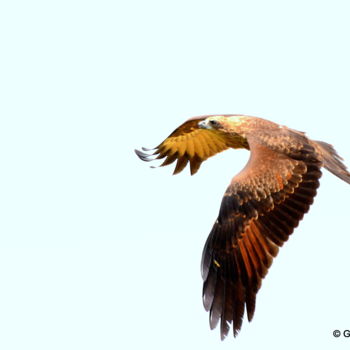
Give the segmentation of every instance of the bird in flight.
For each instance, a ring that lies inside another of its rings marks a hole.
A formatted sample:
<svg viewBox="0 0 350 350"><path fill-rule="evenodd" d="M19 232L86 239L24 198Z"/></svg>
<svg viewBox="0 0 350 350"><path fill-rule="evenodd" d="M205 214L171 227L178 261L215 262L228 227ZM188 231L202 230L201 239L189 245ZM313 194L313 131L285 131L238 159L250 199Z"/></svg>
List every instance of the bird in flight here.
<svg viewBox="0 0 350 350"><path fill-rule="evenodd" d="M261 118L241 115L210 115L191 118L177 128L161 143L153 149L134 150L143 161L164 159L162 166L168 165L177 160L174 174L181 172L189 162L191 175L197 172L202 162L220 152L230 148L250 150L250 158L242 171L233 178L226 191L222 200L218 216L207 239L202 253L201 270L203 281L203 302L205 310L209 312L210 329L214 329L220 321L221 340L225 339L232 324L233 336L237 335L241 328L245 309L249 322L253 318L257 293L279 248L286 242L313 202L318 187L322 166L341 179L350 184L350 174L332 145L324 142L311 140L303 133Z"/></svg>

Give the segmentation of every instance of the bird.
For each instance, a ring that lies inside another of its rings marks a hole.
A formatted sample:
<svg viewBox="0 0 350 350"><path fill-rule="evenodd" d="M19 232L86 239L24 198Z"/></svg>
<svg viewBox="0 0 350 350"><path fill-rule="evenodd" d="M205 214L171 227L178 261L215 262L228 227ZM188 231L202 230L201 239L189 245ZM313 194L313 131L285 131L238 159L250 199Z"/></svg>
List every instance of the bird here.
<svg viewBox="0 0 350 350"><path fill-rule="evenodd" d="M199 116L190 118L172 132L166 139L153 149L144 148L135 151L138 157L144 161L164 159L160 166L165 166L177 161L173 174L179 174L189 162L191 176L198 171L202 162L218 153L228 149L245 149L250 151L250 157L244 168L232 179L223 196L217 218L204 245L201 263L201 272L203 280L203 288L202 297L205 310L209 312L209 325L212 330L220 323L220 332L221 340L226 339L231 327L235 338L241 329L245 312L250 323L255 312L256 298L262 282L279 250L288 239L308 211L316 195L323 167L350 185L350 175L342 159L331 144L325 142L312 140L304 133L262 118L236 114Z"/></svg>

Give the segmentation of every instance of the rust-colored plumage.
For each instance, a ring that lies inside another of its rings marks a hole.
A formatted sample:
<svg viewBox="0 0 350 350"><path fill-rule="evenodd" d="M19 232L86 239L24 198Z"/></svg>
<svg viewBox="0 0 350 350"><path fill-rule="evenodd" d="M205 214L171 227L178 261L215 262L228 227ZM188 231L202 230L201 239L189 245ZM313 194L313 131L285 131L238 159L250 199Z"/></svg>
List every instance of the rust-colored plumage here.
<svg viewBox="0 0 350 350"><path fill-rule="evenodd" d="M136 150L137 155L143 160L164 159L162 166L170 164L176 160L174 175L182 171L189 162L192 175L197 172L202 162L214 155L229 148L245 148L251 151L250 159L244 169L233 178L223 197L218 217L204 246L201 267L203 281L203 303L206 310L210 312L210 329L214 329L220 321L221 339L225 338L232 323L234 337L241 328L245 308L250 322L253 317L255 308L256 295L271 264L279 249L292 233L313 202L319 183L322 166L343 180L350 184L350 174L332 146L323 142L310 140L302 133L260 118L236 115L192 117L179 127L149 154Z"/></svg>

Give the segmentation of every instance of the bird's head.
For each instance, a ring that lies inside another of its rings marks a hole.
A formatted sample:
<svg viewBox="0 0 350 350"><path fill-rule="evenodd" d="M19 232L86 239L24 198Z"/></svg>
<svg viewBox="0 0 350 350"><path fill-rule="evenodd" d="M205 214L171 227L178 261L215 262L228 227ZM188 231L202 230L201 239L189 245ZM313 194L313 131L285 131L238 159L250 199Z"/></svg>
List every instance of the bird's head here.
<svg viewBox="0 0 350 350"><path fill-rule="evenodd" d="M230 115L215 115L213 116L209 116L205 119L199 122L198 124L199 128L204 129L214 130L218 130L226 132L235 132L237 127L241 125L244 121L245 116L234 115L228 116Z"/></svg>
<svg viewBox="0 0 350 350"><path fill-rule="evenodd" d="M203 120L198 123L199 128L203 129L207 129L218 130L223 128L222 121L220 120L224 117L220 116L210 116Z"/></svg>

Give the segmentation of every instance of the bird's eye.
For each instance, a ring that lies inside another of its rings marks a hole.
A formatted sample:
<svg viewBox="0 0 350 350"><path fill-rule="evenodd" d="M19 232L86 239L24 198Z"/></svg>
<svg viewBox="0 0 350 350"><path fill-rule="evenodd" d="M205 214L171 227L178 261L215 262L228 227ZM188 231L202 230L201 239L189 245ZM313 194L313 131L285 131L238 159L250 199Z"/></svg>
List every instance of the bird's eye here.
<svg viewBox="0 0 350 350"><path fill-rule="evenodd" d="M215 120L210 120L209 123L213 126L217 126L219 123Z"/></svg>

